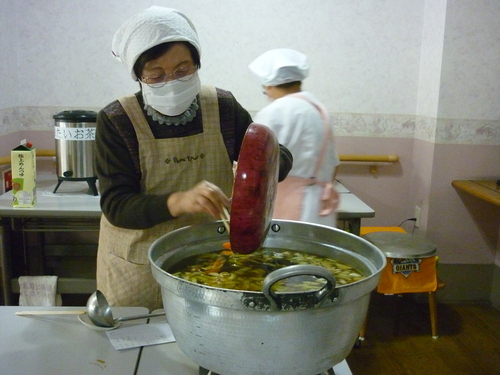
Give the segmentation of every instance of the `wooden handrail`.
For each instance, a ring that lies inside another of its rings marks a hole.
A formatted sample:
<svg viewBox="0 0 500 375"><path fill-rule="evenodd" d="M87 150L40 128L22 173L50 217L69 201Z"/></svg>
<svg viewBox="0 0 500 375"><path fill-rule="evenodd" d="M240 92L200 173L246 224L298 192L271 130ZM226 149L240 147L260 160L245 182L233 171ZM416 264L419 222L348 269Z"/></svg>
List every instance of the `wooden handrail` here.
<svg viewBox="0 0 500 375"><path fill-rule="evenodd" d="M354 154L350 155L339 155L339 157L340 161L349 162L395 162L399 161L399 157L396 155L365 155Z"/></svg>
<svg viewBox="0 0 500 375"><path fill-rule="evenodd" d="M347 162L398 162L400 158L396 155L371 155L349 154L338 155L341 162ZM51 150L37 149L36 151L37 157L55 157L55 150ZM10 164L11 161L10 156L0 157L0 165L5 164Z"/></svg>
<svg viewBox="0 0 500 375"><path fill-rule="evenodd" d="M370 173L374 174L377 173L377 167L376 163L394 163L399 161L399 156L390 154L388 155L365 155L354 154L350 155L339 155L340 162L365 162L370 163Z"/></svg>

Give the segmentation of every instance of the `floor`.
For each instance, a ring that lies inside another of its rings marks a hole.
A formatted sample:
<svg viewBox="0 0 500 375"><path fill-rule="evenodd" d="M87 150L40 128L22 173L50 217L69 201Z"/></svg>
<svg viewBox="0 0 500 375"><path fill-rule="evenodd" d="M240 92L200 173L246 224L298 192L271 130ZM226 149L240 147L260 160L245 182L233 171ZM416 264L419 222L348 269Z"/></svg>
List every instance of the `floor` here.
<svg viewBox="0 0 500 375"><path fill-rule="evenodd" d="M429 312L426 300L407 295L402 297L381 295L374 292L371 299L368 317L368 322L365 339L359 347L353 349L346 359L354 375L483 375L500 374L500 311L486 303L446 304L438 304L438 328L439 338L435 340L431 337Z"/></svg>

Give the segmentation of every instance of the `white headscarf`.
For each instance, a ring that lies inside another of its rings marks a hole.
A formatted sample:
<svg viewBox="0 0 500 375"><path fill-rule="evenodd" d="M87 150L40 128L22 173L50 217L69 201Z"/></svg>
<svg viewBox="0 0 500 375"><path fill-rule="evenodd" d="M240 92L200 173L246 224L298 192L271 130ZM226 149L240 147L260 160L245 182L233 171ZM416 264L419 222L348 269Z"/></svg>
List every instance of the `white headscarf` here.
<svg viewBox="0 0 500 375"><path fill-rule="evenodd" d="M170 42L186 41L193 45L201 56L201 51L196 30L191 21L182 13L174 9L155 6L149 8L133 16L122 25L114 35L112 43L112 52L114 56L124 63L134 80L138 79L135 74L133 68L135 63L142 53L155 46L163 43Z"/></svg>
<svg viewBox="0 0 500 375"><path fill-rule="evenodd" d="M262 85L267 86L275 86L286 83L304 80L308 76L309 70L309 66L307 62L307 56L295 50L282 48L268 51L258 57L249 64L249 69L259 78Z"/></svg>

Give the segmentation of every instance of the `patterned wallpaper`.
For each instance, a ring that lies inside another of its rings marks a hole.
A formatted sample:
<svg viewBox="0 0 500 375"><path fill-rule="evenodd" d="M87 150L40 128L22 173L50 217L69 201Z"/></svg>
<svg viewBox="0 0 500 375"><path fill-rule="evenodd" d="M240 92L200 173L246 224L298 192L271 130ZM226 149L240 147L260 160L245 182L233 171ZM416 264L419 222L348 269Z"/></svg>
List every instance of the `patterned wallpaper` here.
<svg viewBox="0 0 500 375"><path fill-rule="evenodd" d="M398 138L414 138L433 143L447 144L496 145L500 145L500 121L486 120L473 120L441 119L419 116L364 114L353 113L349 114L335 113L330 113L334 126L336 137L375 137ZM0 109L0 136L18 131L52 131L55 123L52 116L61 111L71 109L78 109L98 111L100 107L20 107Z"/></svg>

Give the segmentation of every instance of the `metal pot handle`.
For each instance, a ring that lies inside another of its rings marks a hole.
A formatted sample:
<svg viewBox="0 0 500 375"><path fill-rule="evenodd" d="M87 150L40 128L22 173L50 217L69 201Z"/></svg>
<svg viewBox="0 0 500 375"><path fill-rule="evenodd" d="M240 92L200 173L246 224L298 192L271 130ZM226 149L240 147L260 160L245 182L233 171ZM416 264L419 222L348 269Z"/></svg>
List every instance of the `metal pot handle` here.
<svg viewBox="0 0 500 375"><path fill-rule="evenodd" d="M332 272L325 268L320 266L308 265L294 265L290 266L284 267L274 271L267 275L263 282L263 293L269 301L271 309L275 310L279 309L278 295L273 291L271 289L274 284L279 281L290 277L308 275L324 278L327 282L323 288L316 292L314 296L315 300L314 306L318 307L334 292L336 284L336 279Z"/></svg>

